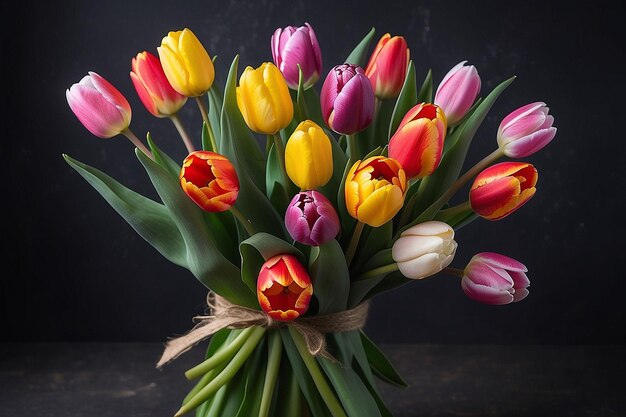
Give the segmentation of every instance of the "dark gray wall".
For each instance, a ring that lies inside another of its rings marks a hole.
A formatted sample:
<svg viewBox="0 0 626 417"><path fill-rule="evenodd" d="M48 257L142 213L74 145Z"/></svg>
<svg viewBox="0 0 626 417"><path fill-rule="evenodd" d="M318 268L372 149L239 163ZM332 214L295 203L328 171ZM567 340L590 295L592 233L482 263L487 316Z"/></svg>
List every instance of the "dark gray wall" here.
<svg viewBox="0 0 626 417"><path fill-rule="evenodd" d="M508 112L531 101L542 100L549 104L559 129L556 140L542 152L527 159L539 169L538 195L518 213L498 223L478 221L458 233L459 250L454 265L462 268L476 251L496 251L526 262L532 284L530 296L520 304L491 308L466 299L456 279L444 276L418 282L376 299L368 329L379 342L508 343L623 343L626 320L623 297L625 288L621 257L625 229L621 212L625 180L623 117L623 29L622 13L602 1L589 6L559 6L550 2L525 2L512 5L438 1L364 2L336 1L172 2L141 1L67 2L62 8L47 2L11 4L3 2L2 83L2 165L3 270L0 282L0 317L3 340L160 340L188 329L192 315L201 312L206 290L187 272L170 264L144 242L60 157L63 152L104 170L133 189L155 196L126 139L101 140L89 135L66 106L64 90L92 69L106 77L128 97L134 110L132 127L141 137L148 129L171 155L183 159L184 151L171 124L151 117L140 104L128 76L131 58L142 49L154 51L167 31L190 26L212 54L218 55L217 70L220 83L234 54L240 54L242 67L270 60L269 38L276 27L310 22L316 30L323 52L325 71L341 61L371 27L407 37L420 81L431 67L437 84L449 68L464 58L477 66L483 81L483 94L514 73L519 77L498 102L476 138L467 161L474 162L493 149L497 124ZM199 116L191 103L182 114L198 134Z"/></svg>

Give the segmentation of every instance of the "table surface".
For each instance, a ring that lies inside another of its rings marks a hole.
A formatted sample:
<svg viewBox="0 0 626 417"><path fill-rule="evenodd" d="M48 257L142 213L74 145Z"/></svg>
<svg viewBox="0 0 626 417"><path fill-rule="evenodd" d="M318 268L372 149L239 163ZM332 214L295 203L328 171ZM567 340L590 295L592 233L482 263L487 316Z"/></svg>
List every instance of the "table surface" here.
<svg viewBox="0 0 626 417"><path fill-rule="evenodd" d="M403 390L381 383L382 396L396 417L493 416L543 416L560 417L575 416L626 417L626 346L420 345L382 345L384 350L411 386ZM0 415L16 417L27 416L65 417L76 416L104 417L113 416L172 416L191 385L183 376L183 372L202 359L202 348L196 348L162 370L156 370L154 366L163 346L157 343L48 343L40 344L0 343Z"/></svg>

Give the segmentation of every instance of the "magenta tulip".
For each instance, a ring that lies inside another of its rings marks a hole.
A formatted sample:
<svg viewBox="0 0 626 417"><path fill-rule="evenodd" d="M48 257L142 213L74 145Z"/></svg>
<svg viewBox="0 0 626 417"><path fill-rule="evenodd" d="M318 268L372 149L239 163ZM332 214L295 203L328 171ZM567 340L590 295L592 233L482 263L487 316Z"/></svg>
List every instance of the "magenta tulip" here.
<svg viewBox="0 0 626 417"><path fill-rule="evenodd" d="M327 76L321 91L321 106L324 119L328 126L337 133L349 135L360 131L368 127L373 118L375 106L375 96L369 79L365 74L362 68L351 64L343 64L333 68Z"/></svg>
<svg viewBox="0 0 626 417"><path fill-rule="evenodd" d="M306 22L305 26L297 27L289 26L283 29L279 28L275 31L271 39L272 54L274 62L282 73L289 87L295 90L298 88L299 80L299 75L298 64L302 71L304 89L311 87L318 80L322 70L322 62L321 51L313 28Z"/></svg>
<svg viewBox="0 0 626 417"><path fill-rule="evenodd" d="M524 106L514 111L504 118L501 123L498 130L497 137L498 144L506 156L513 158L520 158L528 156L538 151L550 143L555 136L557 129L553 127L554 117L548 114L549 109L544 102L536 102Z"/></svg>
<svg viewBox="0 0 626 417"><path fill-rule="evenodd" d="M469 262L464 271L464 275L461 281L462 288L466 295L473 300L487 304L500 305L520 301L528 295L527 287L531 284L526 275L527 269L523 264L511 258L496 253L484 252L476 255Z"/></svg>
<svg viewBox="0 0 626 417"><path fill-rule="evenodd" d="M82 124L94 135L101 138L111 138L121 133L127 129L130 123L132 114L130 106L125 97L111 84L95 72L89 72L87 76L83 77L80 82L73 85L66 91L66 98L71 109Z"/></svg>
<svg viewBox="0 0 626 417"><path fill-rule="evenodd" d="M473 104L481 88L481 81L475 66L465 66L466 61L462 61L450 70L439 85L435 95L434 103L442 108L446 116L449 126L457 124L466 114Z"/></svg>
<svg viewBox="0 0 626 417"><path fill-rule="evenodd" d="M319 246L335 238L340 230L340 225L338 216L334 208L328 199L322 194L316 191L302 191L295 196L290 203L285 215L285 224L288 231L292 238L301 243L312 246Z"/></svg>

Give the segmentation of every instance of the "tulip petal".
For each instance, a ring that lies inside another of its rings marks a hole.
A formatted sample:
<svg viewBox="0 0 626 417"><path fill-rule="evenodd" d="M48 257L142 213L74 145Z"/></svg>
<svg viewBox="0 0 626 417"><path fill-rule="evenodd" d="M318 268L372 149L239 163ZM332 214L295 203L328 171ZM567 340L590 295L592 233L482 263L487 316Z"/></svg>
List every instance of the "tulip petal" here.
<svg viewBox="0 0 626 417"><path fill-rule="evenodd" d="M483 252L475 255L470 261L470 263L476 262L480 262L490 266L493 268L499 268L504 269L508 271L521 272L527 272L528 270L525 265L514 259L497 253L489 252Z"/></svg>
<svg viewBox="0 0 626 417"><path fill-rule="evenodd" d="M557 130L554 126L549 128L540 130L532 134L518 140L511 142L504 146L504 154L513 158L522 158L533 154L548 145L555 137Z"/></svg>
<svg viewBox="0 0 626 417"><path fill-rule="evenodd" d="M500 290L483 285L473 283L473 282L465 277L461 281L461 285L463 290L468 297L476 301L492 305L502 305L512 303L514 298L510 292Z"/></svg>
<svg viewBox="0 0 626 417"><path fill-rule="evenodd" d="M402 263L398 263L398 267L401 273L406 277L412 279L422 279L440 272L444 267L445 262L449 263L451 260L449 256L438 253L430 253Z"/></svg>
<svg viewBox="0 0 626 417"><path fill-rule="evenodd" d="M109 138L119 134L122 130L128 126L124 117L117 106L107 100L95 89L80 84L76 84L66 91L66 96L69 106L80 121L91 133L100 138Z"/></svg>
<svg viewBox="0 0 626 417"><path fill-rule="evenodd" d="M357 215L358 220L373 227L377 227L381 226L395 216L402 207L404 200L404 196L401 189L397 186L389 185L375 191L366 198L358 208Z"/></svg>
<svg viewBox="0 0 626 417"><path fill-rule="evenodd" d="M432 236L436 235L446 239L450 240L454 238L454 230L447 224L443 222L437 221L428 221L426 222L420 223L408 229L401 234L401 236L409 236L413 235L420 236Z"/></svg>

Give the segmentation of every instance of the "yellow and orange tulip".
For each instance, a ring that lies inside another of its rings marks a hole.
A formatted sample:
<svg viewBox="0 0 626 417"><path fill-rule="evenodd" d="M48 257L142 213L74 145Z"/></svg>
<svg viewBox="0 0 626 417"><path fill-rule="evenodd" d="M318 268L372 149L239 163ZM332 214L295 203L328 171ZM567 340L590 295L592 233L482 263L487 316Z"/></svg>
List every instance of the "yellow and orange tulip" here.
<svg viewBox="0 0 626 417"><path fill-rule="evenodd" d="M407 189L407 178L399 162L394 159L381 156L375 156L362 161L357 161L351 168L347 176L345 186L345 200L348 213L361 222L373 227L379 227L394 217L402 207Z"/></svg>
<svg viewBox="0 0 626 417"><path fill-rule="evenodd" d="M180 174L180 183L185 193L202 209L209 212L222 212L232 208L237 198L239 190L239 183L237 174L233 166L225 156L209 151L194 151L185 158Z"/></svg>

